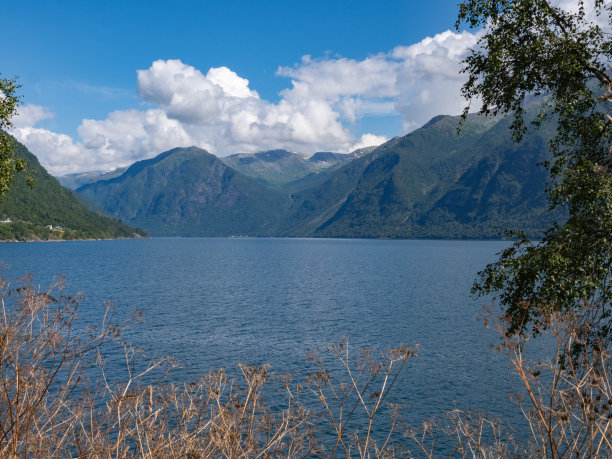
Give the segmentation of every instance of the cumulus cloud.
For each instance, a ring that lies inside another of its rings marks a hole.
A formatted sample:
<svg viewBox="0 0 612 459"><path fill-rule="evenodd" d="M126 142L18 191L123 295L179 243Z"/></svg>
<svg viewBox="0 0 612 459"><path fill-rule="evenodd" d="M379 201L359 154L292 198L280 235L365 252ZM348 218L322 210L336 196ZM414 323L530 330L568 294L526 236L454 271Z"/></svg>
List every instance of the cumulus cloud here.
<svg viewBox="0 0 612 459"><path fill-rule="evenodd" d="M344 58L334 59L318 59L314 60L309 56L304 56L301 63L292 68L280 67L277 71L278 75L292 78L292 88L282 92L285 98L290 99L294 98L311 97L320 99L337 100L344 97L359 96L366 94L370 97L391 97L397 95L396 83L398 63L392 60L384 53L359 61Z"/></svg>
<svg viewBox="0 0 612 459"><path fill-rule="evenodd" d="M11 120L15 127L28 127L35 126L40 121L51 118L55 115L50 110L41 106L31 104L27 104L18 108L16 116Z"/></svg>
<svg viewBox="0 0 612 459"><path fill-rule="evenodd" d="M292 87L281 94L289 101L303 98L326 99L349 123L370 114L402 114L404 121L403 134L418 127L437 114L459 114L467 103L459 92L465 78L460 74L461 61L478 41L479 35L468 31L457 33L447 31L432 37L428 37L418 43L408 46L399 46L389 52L375 55L360 61L342 58L336 59L313 59L309 56L304 57L301 63L291 68L282 67L276 72L280 75L292 78Z"/></svg>
<svg viewBox="0 0 612 459"><path fill-rule="evenodd" d="M401 67L398 72L398 93L395 108L404 118L404 133L416 128L434 116L440 114L448 114L455 115L461 113L466 104L465 100L459 92L465 79L460 75L461 61L466 55L467 51L477 43L479 35L468 32L454 33L447 31L413 45L395 48L392 52L392 56L401 61Z"/></svg>
<svg viewBox="0 0 612 459"><path fill-rule="evenodd" d="M92 120L84 120L78 129L79 134L83 141L84 152L87 156L94 155L100 158L101 163L108 164L118 163L125 165L144 158L152 156L162 151L179 146L188 146L192 140L177 120L169 118L165 111L158 109L151 109L146 111L133 110L115 111L102 121Z"/></svg>
<svg viewBox="0 0 612 459"><path fill-rule="evenodd" d="M251 91L248 86L249 82L248 80L240 77L237 74L226 67L221 67L219 68L211 68L206 75L206 79L222 88L225 94L232 97L245 98L250 97L259 98L259 97L256 91Z"/></svg>
<svg viewBox="0 0 612 459"><path fill-rule="evenodd" d="M53 173L60 174L82 170L88 170L97 169L100 162L99 158L87 158L83 153L83 144L75 143L70 136L63 134L58 134L45 129L30 127L21 127L15 129L12 133L18 140L26 145L32 152L36 154L40 162L49 172Z"/></svg>
<svg viewBox="0 0 612 459"><path fill-rule="evenodd" d="M373 146L377 146L387 141L388 139L382 136L378 136L373 134L363 134L357 142L351 146L350 151L354 151L363 148Z"/></svg>
<svg viewBox="0 0 612 459"><path fill-rule="evenodd" d="M157 60L149 68L137 71L138 95L149 107L111 112L104 120L84 119L78 129L80 140L76 141L65 135L34 127L36 122L52 115L42 107L26 106L17 121L14 135L34 152L51 172L57 174L87 170L108 170L150 157L176 146L197 145L221 156L239 152L252 152L277 148L284 148L308 154L319 150L348 152L354 149L383 143L387 138L370 133L353 134L354 123L368 116L403 115L405 132L424 123L433 116L443 113L458 114L465 104L458 92L464 78L459 74L460 61L477 41L477 35L468 32L454 33L448 31L410 46L403 46L359 60L343 58L313 58L307 55L295 66L278 68L277 76L290 79L290 86L283 90L277 103L262 99L245 78L226 67L212 68L205 73L179 60Z"/></svg>

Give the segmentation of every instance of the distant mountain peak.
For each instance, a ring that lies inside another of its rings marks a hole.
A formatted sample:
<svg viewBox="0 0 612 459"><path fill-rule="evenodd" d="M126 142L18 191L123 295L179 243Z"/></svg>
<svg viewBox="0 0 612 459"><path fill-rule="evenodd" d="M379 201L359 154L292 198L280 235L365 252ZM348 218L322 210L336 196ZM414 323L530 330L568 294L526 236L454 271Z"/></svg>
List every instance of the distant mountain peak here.
<svg viewBox="0 0 612 459"><path fill-rule="evenodd" d="M286 193L271 190L258 182L229 167L215 156L200 148L191 147L174 149L163 153L154 158L136 163L117 179L97 182L79 188L79 192L124 221L135 222L150 229L153 235L196 236L221 236L260 235L265 227L280 217L281 212L288 208L291 202Z"/></svg>
<svg viewBox="0 0 612 459"><path fill-rule="evenodd" d="M125 177L135 176L137 174L147 167L153 165L173 156L188 154L199 154L215 158L217 158L206 150L195 146L191 146L189 147L177 147L162 153L152 158L138 161L131 165L121 176L110 179L112 181L120 180Z"/></svg>
<svg viewBox="0 0 612 459"><path fill-rule="evenodd" d="M337 161L338 156L339 154L338 153L330 152L315 152L309 159L308 157L308 161L313 162L322 162Z"/></svg>
<svg viewBox="0 0 612 459"><path fill-rule="evenodd" d="M263 161L272 162L277 161L281 159L297 155L298 154L282 149L277 149L255 153L254 156L258 158Z"/></svg>

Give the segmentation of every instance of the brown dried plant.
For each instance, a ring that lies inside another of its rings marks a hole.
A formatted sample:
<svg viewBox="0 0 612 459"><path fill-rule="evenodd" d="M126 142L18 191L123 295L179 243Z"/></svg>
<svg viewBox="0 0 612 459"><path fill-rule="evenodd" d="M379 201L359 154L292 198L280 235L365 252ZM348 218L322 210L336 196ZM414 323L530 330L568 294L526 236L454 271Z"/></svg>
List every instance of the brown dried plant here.
<svg viewBox="0 0 612 459"><path fill-rule="evenodd" d="M334 356L343 371L334 375L329 372L324 358L316 352L309 353L308 357L317 367L317 371L310 374L307 380L308 385L323 407L323 417L330 427L334 440L325 452L325 457L334 457L340 451L347 457L393 457L404 454L403 447L392 441L399 419L399 409L397 405L387 404L386 400L398 377L411 357L417 354L418 347L410 348L404 345L389 349L379 354L370 349L362 349L354 359L349 351L349 342L346 338L343 343L328 348L329 353ZM374 423L380 412L386 407L390 418L389 426L381 437L377 440L374 434Z"/></svg>
<svg viewBox="0 0 612 459"><path fill-rule="evenodd" d="M0 299L2 310L0 320L0 456L31 455L39 456L49 447L61 449L69 442L66 432L66 420L69 416L70 406L84 377L84 371L90 367L95 350L118 336L120 326L112 323L106 314L99 329L75 327L79 298L65 295L62 280L58 280L45 292L34 287L29 277L24 277L17 288L12 288L6 280L0 278Z"/></svg>
<svg viewBox="0 0 612 459"><path fill-rule="evenodd" d="M553 351L543 357L541 348L537 350L537 358L529 358L529 347L532 337L524 333L508 334L504 318L492 320L493 314L488 311L485 323L502 337L502 342L496 349L508 358L513 369L522 381L525 391L514 397L528 423L531 433L531 452L534 457L559 458L566 457L612 457L612 370L609 343L602 340L593 341L589 328L591 324L588 313L589 305L585 304L580 317L571 312L551 312L546 314L546 319L539 330L552 343L546 348Z"/></svg>
<svg viewBox="0 0 612 459"><path fill-rule="evenodd" d="M256 367L241 365L242 383L229 379L223 370L210 373L196 382L179 386L168 384L144 384L144 378L161 370L162 375L173 367L173 361L165 358L140 365L138 352L120 340L121 327L132 325L133 319L119 325L112 322L108 310L99 329L86 327L76 319L80 297L65 296L63 283L59 280L44 292L34 287L30 278L25 278L13 289L5 279L0 279L0 300L3 306L0 327L0 456L73 457L269 457L280 454L295 457L311 455L317 451L310 411L304 408L300 400L300 386L294 387L289 377L278 378L286 401L286 407L273 411L266 405L262 390L275 378L267 365ZM111 382L106 376L102 356L111 341L122 346L127 376L124 382Z"/></svg>
<svg viewBox="0 0 612 459"><path fill-rule="evenodd" d="M130 379L126 384L115 387L106 386L104 392L90 399L90 403L74 417L80 421L73 424L75 438L79 438L77 454L81 457L191 457L272 457L280 454L292 457L304 457L316 451L316 444L310 436L308 411L303 409L289 382L284 386L288 392L289 404L283 409L273 413L264 403L262 391L272 378L268 365L258 367L240 366L245 387L239 387L237 380L230 381L224 371L212 372L195 382L178 386L170 384L152 385L138 385L136 379ZM100 396L106 401L100 410L93 405Z"/></svg>
<svg viewBox="0 0 612 459"><path fill-rule="evenodd" d="M433 418L422 423L418 428L410 427L406 429L405 435L415 443L420 456L430 459L437 457L441 451L448 451L443 457L451 457L491 459L524 457L526 453L505 426L502 421L477 411L455 409L440 418ZM442 439L446 440L444 445L440 445Z"/></svg>
<svg viewBox="0 0 612 459"><path fill-rule="evenodd" d="M530 437L521 444L514 439L511 431L503 426L502 422L476 412L455 410L442 420L432 419L415 428L408 428L406 434L417 446L419 452L427 458L436 457L441 439L455 443L448 457L508 458L513 457L556 458L595 458L612 457L612 366L609 343L602 340L594 341L589 329L592 323L586 303L579 317L570 311L560 312L551 307L541 313L545 318L537 331L539 346L534 350L529 349L534 335L523 332L508 333L508 318L495 316L491 310L485 310L484 321L486 326L497 333L502 339L495 349L506 357L515 373L519 376L524 390L513 396L526 421Z"/></svg>
<svg viewBox="0 0 612 459"><path fill-rule="evenodd" d="M0 457L71 457L203 457L330 457L335 455L339 446L346 457L394 457L402 452L391 440L398 420L398 408L387 405L387 397L398 376L415 350L403 346L378 355L369 350L363 350L355 361L349 354L348 341L330 348L331 356L341 364L338 370L347 376L345 382L335 382L339 375L331 376L320 355L313 353L310 358L318 368L308 379L307 392L288 375L275 376L268 366L239 365L240 378L230 378L224 370L214 371L192 383L177 385L150 381L153 374L163 376L176 365L168 358L142 363L140 353L122 341L120 331L134 322L134 317L121 324L114 323L108 309L99 329L86 327L76 318L80 298L66 295L61 280L44 292L34 287L30 278L23 279L16 288L0 277L2 309L0 328ZM119 345L125 357L125 376L123 381L110 381L105 370L103 356L110 346ZM375 441L375 417L385 409L391 414L391 423L381 442ZM335 433L334 445L328 445L324 426L330 423ZM270 391L275 391L273 409L267 402Z"/></svg>
<svg viewBox="0 0 612 459"><path fill-rule="evenodd" d="M402 346L379 353L367 348L352 353L348 340L307 356L314 368L303 385L294 383L290 375L275 376L268 365L257 366L239 365L239 378L230 378L224 370L214 371L192 383L177 385L150 381L153 374L165 375L175 364L168 358L142 363L140 353L120 340L120 330L134 322L134 317L117 325L108 309L98 329L87 327L77 320L79 298L66 295L60 279L45 292L34 287L30 278L23 279L16 288L0 277L0 367L0 457L232 457L402 457L411 456L401 432L414 443L420 456L432 458L445 449L453 457L505 458L514 457L612 457L612 392L609 342L586 342L590 322L588 311L578 319L570 313L550 312L538 332L552 343L553 352L544 358L538 348L535 359L528 353L532 336L522 333L509 334L505 321L487 312L484 323L502 338L497 350L506 356L526 389L515 397L531 432L530 445L519 445L498 420L474 411L454 410L442 418L427 421L418 428L402 431L398 405L389 404L389 394L410 358L416 355L418 349ZM102 359L109 345L120 345L125 357L125 380L109 381ZM268 393L274 395L274 406L269 405ZM438 436L446 437L441 449Z"/></svg>

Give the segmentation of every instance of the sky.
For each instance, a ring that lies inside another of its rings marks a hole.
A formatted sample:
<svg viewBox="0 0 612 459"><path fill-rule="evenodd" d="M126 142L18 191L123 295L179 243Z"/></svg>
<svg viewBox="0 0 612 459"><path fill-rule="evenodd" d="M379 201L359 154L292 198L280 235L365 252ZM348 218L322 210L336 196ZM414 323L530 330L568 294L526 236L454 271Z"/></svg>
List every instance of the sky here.
<svg viewBox="0 0 612 459"><path fill-rule="evenodd" d="M130 1L22 1L3 4L3 42L0 72L3 78L18 77L22 102L11 133L37 155L42 164L54 175L95 170L108 171L154 156L173 147L196 145L220 156L282 148L307 155L319 151L349 152L360 147L378 144L416 129L437 114L459 114L466 104L459 92L465 76L460 74L461 60L477 41L477 31L455 31L456 1L376 0L274 1L270 0Z"/></svg>

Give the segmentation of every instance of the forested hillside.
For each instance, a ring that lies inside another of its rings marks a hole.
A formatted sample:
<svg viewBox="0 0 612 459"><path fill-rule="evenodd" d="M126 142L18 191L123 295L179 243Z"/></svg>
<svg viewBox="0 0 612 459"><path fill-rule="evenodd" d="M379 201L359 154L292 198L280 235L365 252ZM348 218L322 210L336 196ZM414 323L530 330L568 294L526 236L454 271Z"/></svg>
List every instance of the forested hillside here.
<svg viewBox="0 0 612 459"><path fill-rule="evenodd" d="M17 175L7 195L3 197L0 206L0 217L3 221L0 225L0 240L47 240L70 239L97 239L139 237L146 236L144 231L132 228L115 219L104 216L89 210L80 202L79 198L74 192L63 187L41 166L36 157L21 144L15 142L15 154L27 162L29 170L33 173L34 183L33 187L27 186L25 174L21 173Z"/></svg>
<svg viewBox="0 0 612 459"><path fill-rule="evenodd" d="M153 235L192 236L261 236L270 234L268 227L287 212L291 202L287 193L271 189L227 166L217 158L204 150L194 147L173 149L154 158L135 163L119 177L82 186L78 192L126 222L145 228Z"/></svg>

